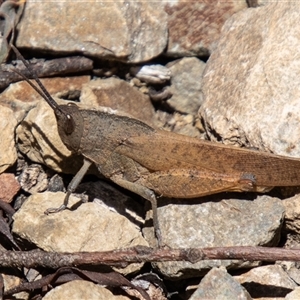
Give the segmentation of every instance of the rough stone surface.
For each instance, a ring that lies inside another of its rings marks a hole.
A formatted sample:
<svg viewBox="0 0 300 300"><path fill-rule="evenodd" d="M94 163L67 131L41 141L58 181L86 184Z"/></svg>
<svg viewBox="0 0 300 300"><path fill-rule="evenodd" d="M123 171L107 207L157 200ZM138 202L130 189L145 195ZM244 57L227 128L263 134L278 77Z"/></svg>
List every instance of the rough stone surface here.
<svg viewBox="0 0 300 300"><path fill-rule="evenodd" d="M203 79L203 92L204 102L200 110L200 114L205 121L208 134L212 140L221 140L227 144L242 144L280 154L300 157L300 147L299 140L300 130L299 126L300 104L299 100L300 94L299 86L300 82L299 70L300 60L299 52L300 46L300 27L295 25L298 21L300 7L297 2L289 1L281 1L253 9L248 9L235 14L224 25L218 47L209 58Z"/></svg>
<svg viewBox="0 0 300 300"><path fill-rule="evenodd" d="M287 274L280 265L269 265L255 268L239 276L235 276L235 279L241 283L248 291L253 298L264 297L285 297L286 295L297 287L297 285Z"/></svg>
<svg viewBox="0 0 300 300"><path fill-rule="evenodd" d="M164 201L160 199L158 213L163 241L169 247L174 248L228 246L261 246L266 245L271 246L277 244L279 239L281 225L283 220L284 208L279 199L264 195L259 197L253 201L234 199L218 201L209 201L203 196L199 202L188 200L184 201L180 200L172 200ZM253 266L251 262L232 260L207 260L194 264L187 262L164 262L155 264L164 275L172 277L190 277L200 275L206 270L213 267L224 266L233 268L237 268ZM149 230L144 230L147 240L151 240L150 234Z"/></svg>
<svg viewBox="0 0 300 300"><path fill-rule="evenodd" d="M109 78L107 79L101 79L93 80L83 86L81 95L80 99L82 103L96 107L100 106L109 107L116 110L120 110L131 115L136 118L144 121L150 124L154 123L155 116L153 107L150 100L148 96L142 93L128 83L123 80L115 78Z"/></svg>
<svg viewBox="0 0 300 300"><path fill-rule="evenodd" d="M300 298L300 287L296 287L293 291L286 295L285 299L288 300L299 300Z"/></svg>
<svg viewBox="0 0 300 300"><path fill-rule="evenodd" d="M215 0L211 1L188 1L181 0L177 1L166 1L165 4L164 9L168 15L169 41L167 50L167 54L171 56L200 56L207 55L213 51L219 39L221 29L225 21L229 18L236 12L241 10L247 7L246 1L241 0L233 1L219 1Z"/></svg>
<svg viewBox="0 0 300 300"><path fill-rule="evenodd" d="M17 125L17 121L11 109L0 104L0 115L1 113L0 124L1 139L0 148L0 173L2 173L16 162L17 158L17 153L15 144L14 135L15 129Z"/></svg>
<svg viewBox="0 0 300 300"><path fill-rule="evenodd" d="M299 262L289 261L281 261L283 262L278 262L278 263L293 281L299 285L300 283L300 270L299 266L300 266Z"/></svg>
<svg viewBox="0 0 300 300"><path fill-rule="evenodd" d="M41 166L36 164L33 164L29 166L24 168L18 179L23 190L31 194L44 191L47 189L48 185L47 175Z"/></svg>
<svg viewBox="0 0 300 300"><path fill-rule="evenodd" d="M299 194L287 199L284 199L282 202L285 208L285 229L294 233L298 235L300 232L300 196Z"/></svg>
<svg viewBox="0 0 300 300"><path fill-rule="evenodd" d="M111 210L109 207L95 203L86 203L82 204L76 209L72 211L68 210L53 214L45 215L45 210L52 207L59 207L63 202L65 193L59 192L55 193L45 192L44 193L31 195L14 216L13 232L22 238L27 240L46 251L70 252L87 251L103 251L131 247L138 245L148 245L142 236L138 227L132 223L125 217ZM139 264L134 264L127 267L125 272L130 272L134 271L138 268ZM72 200L69 207L76 206L79 204L75 197L71 197Z"/></svg>
<svg viewBox="0 0 300 300"><path fill-rule="evenodd" d="M231 276L227 272L225 267L221 267L219 268L214 268L208 272L206 276L202 279L197 289L189 299L190 300L200 300L205 299L209 300L222 299L229 299L250 300L252 299L248 292Z"/></svg>
<svg viewBox="0 0 300 300"><path fill-rule="evenodd" d="M171 115L164 112L159 112L156 114L159 121L163 124L162 126L164 130L170 131L181 134L197 138L201 137L199 129L196 127L195 123L197 122L195 117L193 115L187 114L189 115L184 115L177 113L175 113Z"/></svg>
<svg viewBox="0 0 300 300"><path fill-rule="evenodd" d="M89 196L87 197L91 200L95 199L98 204L105 205L114 211L128 218L129 220L138 225L143 225L145 220L145 216L144 205L138 201L133 200L132 198L127 195L123 193L113 185L111 183L100 180L95 182L89 182L81 183L77 189L76 188L76 193L80 193Z"/></svg>
<svg viewBox="0 0 300 300"><path fill-rule="evenodd" d="M59 286L53 289L44 296L42 300L64 300L68 299L95 300L130 300L130 298L125 296L118 295L114 295L112 292L105 288L91 282L80 280L74 280Z"/></svg>
<svg viewBox="0 0 300 300"><path fill-rule="evenodd" d="M146 61L161 54L167 45L167 15L164 11L160 3L149 1L115 1L117 2L91 0L87 6L85 2L71 1L54 2L50 1L42 2L37 2L32 0L28 0L25 9L22 19L18 27L19 28L18 37L16 42L17 46L21 48L42 49L53 52L64 53L81 53L90 56L111 58L133 62L137 62Z"/></svg>
<svg viewBox="0 0 300 300"><path fill-rule="evenodd" d="M8 173L4 173L0 175L0 199L5 202L10 203L14 197L20 189L20 185L16 179L15 178L14 174Z"/></svg>
<svg viewBox="0 0 300 300"><path fill-rule="evenodd" d="M199 96L201 91L201 85L202 75L205 67L205 63L194 57L189 58L183 58L175 62L173 62L170 68L172 75L171 83L172 84L169 90L172 94L171 98L166 101L173 109L182 113L188 114L192 114L196 115L200 107L202 98Z"/></svg>
<svg viewBox="0 0 300 300"><path fill-rule="evenodd" d="M119 247L127 247L135 245L145 245L147 244L141 236L137 227L130 223L127 219L104 206L96 203L85 203L81 205L74 211L66 210L59 213L47 215L44 214L45 210L51 207L57 207L62 203L65 194L61 192L54 193L48 192L33 195L26 201L18 212L14 216L14 220L13 231L22 237L27 239L34 243L46 251L74 252L79 251L102 251L115 249L120 242ZM78 202L78 198L73 197L73 201L71 207ZM64 241L62 237L68 238L68 241ZM110 233L106 230L111 230Z"/></svg>

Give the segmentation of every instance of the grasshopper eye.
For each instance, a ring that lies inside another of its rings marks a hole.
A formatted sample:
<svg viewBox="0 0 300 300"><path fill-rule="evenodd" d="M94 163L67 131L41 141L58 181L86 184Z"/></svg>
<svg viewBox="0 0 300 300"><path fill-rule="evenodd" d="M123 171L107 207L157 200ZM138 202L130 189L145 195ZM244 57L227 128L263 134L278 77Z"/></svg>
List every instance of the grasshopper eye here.
<svg viewBox="0 0 300 300"><path fill-rule="evenodd" d="M66 134L70 134L74 131L75 127L75 124L72 116L68 114L64 117L66 117L64 126L64 130Z"/></svg>

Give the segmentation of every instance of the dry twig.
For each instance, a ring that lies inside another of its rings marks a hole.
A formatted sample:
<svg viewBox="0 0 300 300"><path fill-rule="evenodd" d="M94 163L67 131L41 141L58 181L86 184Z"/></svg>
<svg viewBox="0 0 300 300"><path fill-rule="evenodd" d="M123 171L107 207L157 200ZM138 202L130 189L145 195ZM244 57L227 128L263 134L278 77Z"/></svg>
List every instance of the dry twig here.
<svg viewBox="0 0 300 300"><path fill-rule="evenodd" d="M49 60L40 59L36 59L34 63L31 63L31 67L39 78L40 77L62 76L66 74L76 74L93 70L93 61L85 57L75 56L73 57L68 57ZM0 70L0 89L7 87L10 83L22 80L24 79L12 70L16 70L21 73L28 78L32 77L30 73L26 70L24 66L20 64L16 66L12 69L11 65L1 65Z"/></svg>
<svg viewBox="0 0 300 300"><path fill-rule="evenodd" d="M215 259L237 259L247 261L266 261L270 262L279 260L292 261L300 261L300 249L286 249L270 247L253 247L249 246L231 247L196 248L176 249L161 248L155 249L147 247L140 246L121 250L101 252L87 252L67 253L45 252L40 250L26 251L9 251L0 253L0 267L23 267L32 268L40 266L50 268L70 267L84 265L108 265L113 266L120 265L124 266L128 264L140 262L186 261L194 263L202 260Z"/></svg>

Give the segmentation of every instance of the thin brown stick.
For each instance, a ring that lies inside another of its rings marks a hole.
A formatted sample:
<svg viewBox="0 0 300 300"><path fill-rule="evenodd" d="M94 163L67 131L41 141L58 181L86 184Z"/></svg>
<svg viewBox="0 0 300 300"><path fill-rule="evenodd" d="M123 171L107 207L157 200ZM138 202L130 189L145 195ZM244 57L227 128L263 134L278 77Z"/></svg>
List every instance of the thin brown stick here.
<svg viewBox="0 0 300 300"><path fill-rule="evenodd" d="M62 76L66 74L78 74L87 71L91 71L93 68L93 61L89 59L84 57L75 56L73 57L69 57L61 58L50 60L45 61L44 59L36 59L34 63L31 63L31 68L35 74L39 77ZM19 81L24 79L14 72L11 65L0 65L0 89L7 87L10 83ZM12 67L21 73L28 78L32 78L32 77L27 69L22 64Z"/></svg>
<svg viewBox="0 0 300 300"><path fill-rule="evenodd" d="M235 259L247 261L266 261L270 262L279 260L292 261L300 261L300 250L296 249L288 249L265 247L224 247L202 248L170 249L161 248L156 249L145 247L136 247L127 249L102 252L91 252L65 253L45 252L40 250L26 251L14 251L0 252L0 267L25 267L30 268L40 266L50 268L56 268L68 266L93 265L103 264L112 266L113 265L127 264L141 262L185 261L195 263L202 260L215 259Z"/></svg>

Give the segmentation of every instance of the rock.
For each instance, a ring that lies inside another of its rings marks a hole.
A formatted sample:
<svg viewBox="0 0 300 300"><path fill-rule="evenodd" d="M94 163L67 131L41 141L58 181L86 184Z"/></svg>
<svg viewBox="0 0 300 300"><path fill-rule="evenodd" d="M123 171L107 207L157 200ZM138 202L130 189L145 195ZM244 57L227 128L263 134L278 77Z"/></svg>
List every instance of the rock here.
<svg viewBox="0 0 300 300"><path fill-rule="evenodd" d="M239 276L233 277L244 286L253 298L268 297L285 297L286 295L297 287L297 285L287 274L280 265L269 265L255 268Z"/></svg>
<svg viewBox="0 0 300 300"><path fill-rule="evenodd" d="M279 199L264 195L258 197L253 201L237 199L221 200L216 195L216 198L207 198L203 197L198 200L165 200L159 199L158 215L163 242L171 248L191 248L224 246L250 246L277 245L279 240L281 225L283 220L284 208ZM225 266L229 268L239 268L248 267L258 264L246 261L227 260L206 260L194 264L187 262L162 262L154 264L164 276L175 278L200 276L204 274L205 270L209 269L213 267ZM147 239L154 245L153 234L148 228L144 228L144 233Z"/></svg>
<svg viewBox="0 0 300 300"><path fill-rule="evenodd" d="M278 263L293 281L299 285L300 283L300 271L299 266L300 266L299 262L287 261L280 261L282 262L278 262Z"/></svg>
<svg viewBox="0 0 300 300"><path fill-rule="evenodd" d="M96 199L98 204L102 205L107 206L112 210L124 216L134 223L140 226L144 225L145 217L144 205L139 202L134 200L130 197L122 192L113 185L111 183L100 180L95 182L87 182L81 183L77 189L76 188L76 193L80 193L88 196L90 200Z"/></svg>
<svg viewBox="0 0 300 300"><path fill-rule="evenodd" d="M130 74L134 76L140 80L145 82L149 84L162 84L170 80L171 78L171 73L169 69L161 65L155 64L157 65L148 65L131 67L130 70Z"/></svg>
<svg viewBox="0 0 300 300"><path fill-rule="evenodd" d="M75 211L66 210L55 214L51 214L47 216L44 214L45 210L51 207L57 207L61 204L65 194L60 192L54 193L46 192L44 193L36 194L29 197L18 212L14 216L14 222L13 231L18 234L34 243L46 251L74 252L79 251L103 251L115 249L117 246L116 242L120 242L119 247L129 247L135 245L148 245L142 238L137 228L121 215L112 211L106 206L95 203L87 203L80 205ZM62 235L67 237L68 241L65 246L64 241L60 241ZM71 207L78 204L74 196L73 199ZM35 228L38 223L39 231L37 232ZM82 219L82 223L77 221ZM110 229L110 234L106 231ZM105 240L100 242L101 238ZM45 236L49 237L46 240ZM24 222L26 218L27 222ZM107 241L108 236L110 237Z"/></svg>
<svg viewBox="0 0 300 300"><path fill-rule="evenodd" d="M85 55L100 58L108 58L122 60L130 62L140 62L149 60L157 56L163 52L167 44L168 31L167 24L167 14L163 11L163 7L160 3L148 1L137 2L133 1L129 2L125 1L109 2L90 1L88 6L83 2L64 1L62 2L42 2L38 3L32 0L27 0L25 10L18 28L18 36L16 41L16 45L21 48L42 49L63 54L70 53L81 53ZM59 34L56 33L59 27ZM38 27L38 35L36 33Z"/></svg>
<svg viewBox="0 0 300 300"><path fill-rule="evenodd" d="M56 192L60 191L64 192L66 191L65 186L63 180L61 176L57 174L55 174L49 181L49 182L48 186L47 191L52 192Z"/></svg>
<svg viewBox="0 0 300 300"><path fill-rule="evenodd" d="M3 277L4 290L5 292L22 284L24 278L20 278L20 275L18 276L10 274L1 273L2 279ZM13 294L12 298L14 298L20 300L28 300L30 296L28 292L22 291L24 292L21 292ZM14 273L18 273L13 271L12 271ZM8 250L3 250L6 251Z"/></svg>
<svg viewBox="0 0 300 300"><path fill-rule="evenodd" d="M202 98L199 96L201 91L201 85L202 75L206 64L200 60L194 57L189 58L188 57L175 61L177 62L172 62L172 64L169 68L172 74L172 83L169 90L173 96L166 102L176 111L187 114L192 114L196 115L200 107Z"/></svg>
<svg viewBox="0 0 300 300"><path fill-rule="evenodd" d="M265 6L244 10L235 14L225 23L217 49L213 52L208 61L203 80L202 88L204 100L200 110L200 114L206 125L207 132L211 140L221 140L227 144L242 144L247 146L270 151L279 154L300 157L300 146L299 141L300 129L299 124L300 104L299 100L300 94L299 86L300 82L299 69L300 58L298 54L300 47L300 27L295 25L298 21L299 5L295 2L285 2L279 1Z"/></svg>
<svg viewBox="0 0 300 300"><path fill-rule="evenodd" d="M193 137L200 138L200 132L198 128L196 127L195 123L197 122L195 117L194 116L189 114L187 115L182 115L178 113L175 113L171 115L161 111L159 111L156 113L158 121L162 123L162 125L163 129L169 131Z"/></svg>
<svg viewBox="0 0 300 300"><path fill-rule="evenodd" d="M209 299L213 300L218 299L229 299L250 300L252 299L248 292L231 276L227 273L226 268L222 267L218 268L214 268L208 272L199 285L197 289L189 299L190 300L200 300L205 299L209 300Z"/></svg>
<svg viewBox="0 0 300 300"><path fill-rule="evenodd" d="M5 202L10 203L15 195L17 194L20 189L20 185L18 181L15 178L14 174L10 173L2 173L4 174L0 174L0 199Z"/></svg>
<svg viewBox="0 0 300 300"><path fill-rule="evenodd" d="M300 198L299 194L287 199L284 199L282 202L285 208L285 216L284 221L285 229L294 233L298 235L300 232L300 206L299 202Z"/></svg>
<svg viewBox="0 0 300 300"><path fill-rule="evenodd" d="M166 294L166 288L163 281L156 273L152 272L150 273L146 273L138 275L130 281L137 287L139 287L146 291L147 293L150 297L150 299L161 300L166 300L171 298L164 294ZM126 291L129 295L137 297L139 299L144 300L136 289L127 289Z"/></svg>
<svg viewBox="0 0 300 300"><path fill-rule="evenodd" d="M248 0L248 1L251 6L252 7L263 6L268 4L270 3L279 2L281 1L265 0Z"/></svg>
<svg viewBox="0 0 300 300"><path fill-rule="evenodd" d="M285 298L287 300L296 300L300 299L300 287L296 287L293 291L287 294Z"/></svg>
<svg viewBox="0 0 300 300"><path fill-rule="evenodd" d="M59 207L63 202L65 193L59 192L55 193L47 192L39 194L35 194L29 197L19 210L14 215L13 232L22 238L36 245L40 248L46 251L69 252L88 251L86 252L115 250L113 249L132 247L138 245L149 245L142 236L139 229L125 217L111 210L109 207L95 203L86 203L82 204L76 209L72 211L68 210L48 215L44 213L48 208L55 207ZM135 271L140 268L140 264L133 264L124 269L126 273ZM71 196L71 202L69 207L78 206L78 198Z"/></svg>
<svg viewBox="0 0 300 300"><path fill-rule="evenodd" d="M15 133L15 129L17 125L17 121L14 115L12 110L7 107L0 105L0 111L1 115L0 122L1 142L0 147L0 173L3 173L6 169L10 167L16 162L17 158L17 154L14 137Z"/></svg>
<svg viewBox="0 0 300 300"><path fill-rule="evenodd" d="M118 295L114 295L111 291L103 287L88 281L80 280L73 280L57 287L48 292L43 298L43 300L55 300L78 299L101 300L130 300L130 298L125 296Z"/></svg>
<svg viewBox="0 0 300 300"><path fill-rule="evenodd" d="M176 57L189 56L206 56L212 52L218 43L221 29L225 21L235 13L247 7L246 1L241 0L235 1L206 1L196 2L192 1L188 2L182 0L178 1L169 1L165 2L164 9L168 16L169 40L167 50L167 55Z"/></svg>
<svg viewBox="0 0 300 300"><path fill-rule="evenodd" d="M136 118L150 124L154 123L155 119L154 109L148 96L142 93L123 80L115 78L109 78L107 79L101 79L93 80L83 86L80 99L82 104L94 107L102 106L121 111L131 115Z"/></svg>
<svg viewBox="0 0 300 300"><path fill-rule="evenodd" d="M48 182L47 175L41 166L36 164L32 164L24 169L22 173L20 174L19 179L20 184L23 190L29 193L33 194L44 191L46 190L48 186Z"/></svg>

